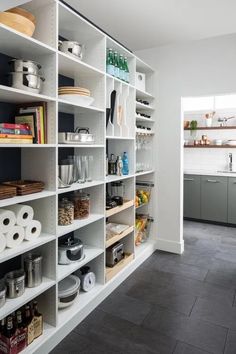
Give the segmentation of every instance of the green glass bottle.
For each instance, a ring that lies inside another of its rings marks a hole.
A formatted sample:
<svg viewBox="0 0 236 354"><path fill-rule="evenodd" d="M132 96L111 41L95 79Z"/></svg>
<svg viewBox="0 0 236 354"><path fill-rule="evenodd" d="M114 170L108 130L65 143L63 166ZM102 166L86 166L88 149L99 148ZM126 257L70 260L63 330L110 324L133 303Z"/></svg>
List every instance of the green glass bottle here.
<svg viewBox="0 0 236 354"><path fill-rule="evenodd" d="M114 61L113 50L111 49L110 48L107 52L106 69L107 73L113 76L114 76Z"/></svg>
<svg viewBox="0 0 236 354"><path fill-rule="evenodd" d="M115 51L114 54L114 76L117 78L119 78L119 59L117 51Z"/></svg>
<svg viewBox="0 0 236 354"><path fill-rule="evenodd" d="M124 55L120 54L119 59L119 79L123 81L124 81L124 75L125 77L124 72L125 74L124 69L124 63L123 56Z"/></svg>
<svg viewBox="0 0 236 354"><path fill-rule="evenodd" d="M124 60L124 69L125 75L124 79L128 84L130 80L129 77L129 71L127 57L125 57Z"/></svg>

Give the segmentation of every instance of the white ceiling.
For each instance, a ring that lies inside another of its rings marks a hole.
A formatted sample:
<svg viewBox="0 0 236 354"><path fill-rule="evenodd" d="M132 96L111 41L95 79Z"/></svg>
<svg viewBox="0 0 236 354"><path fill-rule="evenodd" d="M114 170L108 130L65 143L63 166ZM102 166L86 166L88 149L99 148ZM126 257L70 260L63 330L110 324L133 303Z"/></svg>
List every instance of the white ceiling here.
<svg viewBox="0 0 236 354"><path fill-rule="evenodd" d="M206 38L230 34L236 32L236 0L147 0L143 1L137 0L65 0L99 26L115 38L132 50L139 50L182 41L196 40Z"/></svg>

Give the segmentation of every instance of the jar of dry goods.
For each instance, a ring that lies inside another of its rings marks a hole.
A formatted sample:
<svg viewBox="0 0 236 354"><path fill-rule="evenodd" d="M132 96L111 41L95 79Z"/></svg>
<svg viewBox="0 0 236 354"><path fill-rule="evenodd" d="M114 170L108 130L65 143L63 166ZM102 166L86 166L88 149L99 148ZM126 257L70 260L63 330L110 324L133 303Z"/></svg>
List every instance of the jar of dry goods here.
<svg viewBox="0 0 236 354"><path fill-rule="evenodd" d="M58 225L69 225L73 223L74 217L74 207L73 203L66 198L63 198L60 202L59 200L58 217Z"/></svg>
<svg viewBox="0 0 236 354"><path fill-rule="evenodd" d="M90 195L79 191L80 192L75 192L72 198L74 205L74 218L77 219L83 219L89 217L90 213Z"/></svg>

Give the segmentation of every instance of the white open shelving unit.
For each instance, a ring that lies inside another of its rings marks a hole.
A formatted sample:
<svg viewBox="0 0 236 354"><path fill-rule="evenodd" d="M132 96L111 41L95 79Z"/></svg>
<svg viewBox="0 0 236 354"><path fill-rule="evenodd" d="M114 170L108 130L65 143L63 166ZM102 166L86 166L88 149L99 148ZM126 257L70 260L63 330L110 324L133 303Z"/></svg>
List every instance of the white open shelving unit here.
<svg viewBox="0 0 236 354"><path fill-rule="evenodd" d="M23 7L31 11L36 17L37 27L32 39L0 24L0 52L6 56L35 60L42 64L42 72L46 79L42 93L37 95L0 84L0 103L12 105L27 102L46 101L48 105L47 136L48 143L43 145L14 145L4 144L0 145L0 155L7 153L16 154L21 160L20 165L15 167L19 176L23 179L41 180L45 182L45 190L40 193L1 200L0 207L4 208L17 203L29 204L34 208L35 216L42 224L42 234L35 242L24 241L17 249L7 249L0 254L0 263L8 262L32 250L43 255L43 283L38 287L26 290L24 295L14 300L9 300L0 310L0 319L36 297L40 310L44 316L44 333L21 353L47 353L58 343L146 259L156 250L155 242L157 237L156 199L152 198L149 204L140 208L143 212L148 213L154 217L149 241L135 248L135 207L133 203L127 208L108 217L110 221L130 224L130 229L122 237L127 255L126 260L111 274L105 267L106 238L105 227L106 220L105 201L106 188L113 181L124 180L126 199L134 202L136 180L155 181L155 165L153 157L156 136L152 135L151 150L140 152L136 150L136 124L142 124L155 130L156 119L154 89L155 71L132 53L91 24L65 4L57 0L38 0L26 1L22 0ZM86 154L93 155L94 167L92 174L93 181L82 184L74 184L68 189L59 189L57 179L57 166L60 153L67 154L67 149L73 149L74 154ZM58 311L58 282L81 267L87 263L96 274L96 286L88 293L81 292L72 306ZM80 189L84 190L91 195L91 214L89 218L77 221L68 226L58 226L58 200L61 196ZM58 238L72 232L81 239L85 246L85 260L67 266L57 265ZM66 76L77 85L88 88L95 99L91 107L83 107L58 98L57 91L60 75ZM68 146L58 143L58 132L62 122L68 121L71 126L87 126L95 136L95 144L91 146ZM128 57L130 76L130 85L106 74L106 48L113 48ZM120 155L125 151L129 154L129 176L105 176L106 149L110 153ZM110 95L114 88L117 92L117 103L123 106L127 129L116 124L117 109L115 110L114 131L106 131L106 109L110 104ZM59 36L85 44L85 54L82 62L56 50ZM145 72L147 93L135 88L135 71ZM136 173L136 164L143 161L149 164L149 170ZM151 119L136 117L136 110L151 115ZM137 98L147 100L151 103L148 107L136 102Z"/></svg>

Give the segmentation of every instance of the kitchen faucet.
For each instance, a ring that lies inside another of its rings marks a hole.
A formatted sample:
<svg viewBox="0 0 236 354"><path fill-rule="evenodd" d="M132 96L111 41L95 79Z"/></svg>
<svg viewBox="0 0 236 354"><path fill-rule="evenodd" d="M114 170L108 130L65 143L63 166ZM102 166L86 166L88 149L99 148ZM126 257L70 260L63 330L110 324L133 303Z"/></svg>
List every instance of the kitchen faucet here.
<svg viewBox="0 0 236 354"><path fill-rule="evenodd" d="M231 173L233 169L233 157L232 153L229 153L228 156L228 168Z"/></svg>

